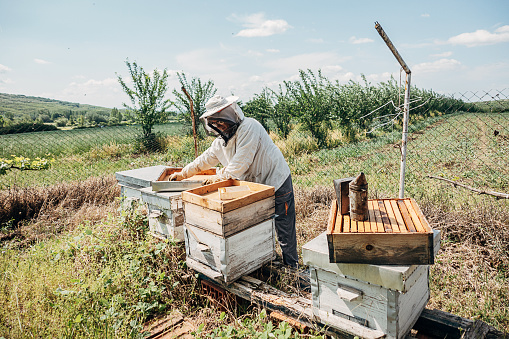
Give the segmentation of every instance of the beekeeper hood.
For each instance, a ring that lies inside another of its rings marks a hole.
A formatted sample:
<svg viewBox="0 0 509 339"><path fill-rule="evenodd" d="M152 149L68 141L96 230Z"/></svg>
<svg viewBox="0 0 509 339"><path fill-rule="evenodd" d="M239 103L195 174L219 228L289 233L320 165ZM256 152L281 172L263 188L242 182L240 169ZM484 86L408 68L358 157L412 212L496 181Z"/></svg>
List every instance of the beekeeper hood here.
<svg viewBox="0 0 509 339"><path fill-rule="evenodd" d="M217 95L209 99L206 105L206 112L199 118L203 121L205 129L209 132L221 137L224 141L224 146L226 146L228 142L235 134L241 122L244 118L244 115L237 103L239 97L231 96L226 98Z"/></svg>

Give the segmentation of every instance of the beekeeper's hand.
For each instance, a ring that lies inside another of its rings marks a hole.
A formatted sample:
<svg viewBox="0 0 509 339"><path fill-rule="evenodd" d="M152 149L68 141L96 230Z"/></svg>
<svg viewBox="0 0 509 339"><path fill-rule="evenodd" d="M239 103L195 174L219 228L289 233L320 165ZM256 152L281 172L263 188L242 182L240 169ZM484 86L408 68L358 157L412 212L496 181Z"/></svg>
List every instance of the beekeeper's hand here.
<svg viewBox="0 0 509 339"><path fill-rule="evenodd" d="M202 182L202 185L206 185L214 183L223 180L221 179L216 175L213 175L206 179Z"/></svg>
<svg viewBox="0 0 509 339"><path fill-rule="evenodd" d="M168 180L171 181L180 181L184 179L184 177L182 173L183 172L174 172L176 173L171 174Z"/></svg>

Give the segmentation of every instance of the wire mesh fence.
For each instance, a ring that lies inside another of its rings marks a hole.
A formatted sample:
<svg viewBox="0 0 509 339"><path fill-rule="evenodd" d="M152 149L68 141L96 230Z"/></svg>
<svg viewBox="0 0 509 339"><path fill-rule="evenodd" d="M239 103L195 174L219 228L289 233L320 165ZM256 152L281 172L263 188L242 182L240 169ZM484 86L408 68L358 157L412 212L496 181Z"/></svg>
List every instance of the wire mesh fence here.
<svg viewBox="0 0 509 339"><path fill-rule="evenodd" d="M429 180L429 186L438 177L460 182L473 187L503 192L509 191L509 94L507 90L470 92L439 98L426 112L412 116L409 125L406 181L406 195L417 196L424 180ZM34 171L13 169L0 176L0 188L5 189L16 186L37 186L84 179L94 176L111 175L118 171L156 165L183 166L194 159L194 143L185 126L177 123L156 126L152 145L139 145L140 127L135 125L90 128L86 129L47 131L0 135L0 158L19 156L31 158L42 157L55 158L50 168ZM366 123L367 136L325 147L310 146L313 142L313 136L297 127L284 138L271 133L272 137L287 159L291 169L295 185L302 187L332 186L332 179L353 176L363 171L371 182L370 193L374 196L398 196L401 156L401 142L400 109L394 104L390 110L384 102L385 114ZM199 140L199 153L210 146L211 137ZM419 107L427 98L413 98L412 107ZM342 134L341 130L330 129L329 134ZM447 106L451 98L455 99L455 105Z"/></svg>

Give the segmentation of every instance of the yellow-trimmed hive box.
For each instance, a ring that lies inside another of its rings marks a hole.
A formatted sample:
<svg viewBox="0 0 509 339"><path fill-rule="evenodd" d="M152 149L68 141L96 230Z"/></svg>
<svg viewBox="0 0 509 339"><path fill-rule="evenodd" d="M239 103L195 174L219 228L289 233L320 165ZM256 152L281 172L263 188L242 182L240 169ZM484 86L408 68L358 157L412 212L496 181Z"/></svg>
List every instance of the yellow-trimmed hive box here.
<svg viewBox="0 0 509 339"><path fill-rule="evenodd" d="M186 223L206 230L223 237L227 237L259 223L273 217L275 212L275 192L274 187L245 181L230 179L192 189L182 192L182 198ZM220 189L237 186L247 186L248 190L248 194L241 194L240 196L221 200L220 193Z"/></svg>
<svg viewBox="0 0 509 339"><path fill-rule="evenodd" d="M342 214L338 207L337 200L333 201L330 212L328 223L327 238L329 253L329 259L331 263L353 263L395 265L426 265L434 263L434 242L433 231L414 199L382 199L368 200L369 219L362 221L351 221L349 214Z"/></svg>
<svg viewBox="0 0 509 339"><path fill-rule="evenodd" d="M182 197L185 221L184 228L184 234L186 250L186 261L188 266L215 280L229 284L244 275L252 272L275 258L275 230L274 225L275 203L275 187L249 182L230 179L182 192Z"/></svg>

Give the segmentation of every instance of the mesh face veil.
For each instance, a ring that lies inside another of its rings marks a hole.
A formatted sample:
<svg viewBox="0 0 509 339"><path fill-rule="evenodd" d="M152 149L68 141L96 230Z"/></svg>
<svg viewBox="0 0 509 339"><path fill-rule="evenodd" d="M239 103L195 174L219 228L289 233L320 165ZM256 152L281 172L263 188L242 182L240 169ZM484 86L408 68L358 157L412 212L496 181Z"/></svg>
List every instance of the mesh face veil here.
<svg viewBox="0 0 509 339"><path fill-rule="evenodd" d="M241 108L235 103L231 104L233 105L228 106L222 110L210 116L203 119L205 129L210 133L221 137L224 141L224 146L226 146L229 140L234 136L241 121L238 114L236 110Z"/></svg>

